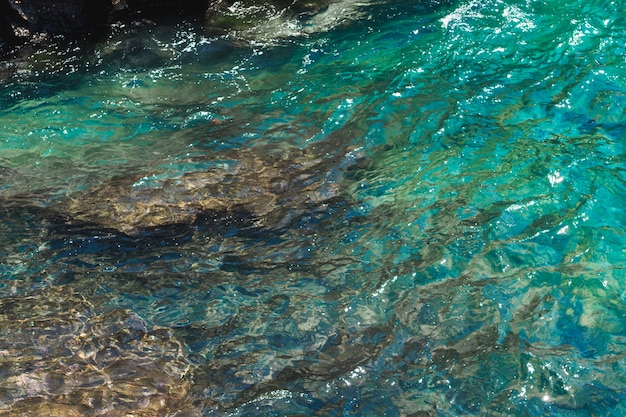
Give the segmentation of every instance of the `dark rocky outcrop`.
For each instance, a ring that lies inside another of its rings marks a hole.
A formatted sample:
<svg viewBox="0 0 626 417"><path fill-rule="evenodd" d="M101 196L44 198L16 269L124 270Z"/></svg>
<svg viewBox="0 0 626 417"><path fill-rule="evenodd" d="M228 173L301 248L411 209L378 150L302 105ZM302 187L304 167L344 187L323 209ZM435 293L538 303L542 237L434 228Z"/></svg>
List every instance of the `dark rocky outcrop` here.
<svg viewBox="0 0 626 417"><path fill-rule="evenodd" d="M111 0L97 0L93 1L79 0L54 1L42 0L29 0L25 1L7 0L0 0L0 34L7 43L17 43L44 34L72 33L91 32L106 24L109 15L114 9L114 5Z"/></svg>
<svg viewBox="0 0 626 417"><path fill-rule="evenodd" d="M186 0L180 1L168 0L29 0L0 0L0 35L6 43L14 43L26 40L46 34L76 34L97 32L116 20L126 20L180 16L202 15L206 12L208 5L208 0Z"/></svg>
<svg viewBox="0 0 626 417"><path fill-rule="evenodd" d="M283 13L299 17L310 16L324 9L330 0L303 0L289 1L281 0L265 1L249 0L237 3L236 11L233 10L234 1L226 0L0 0L0 44L16 44L50 34L68 34L72 35L99 32L115 21L131 21L145 19L170 20L182 17L192 17L198 19L207 19L209 26L227 28L253 24L257 21L267 18L269 14Z"/></svg>
<svg viewBox="0 0 626 417"><path fill-rule="evenodd" d="M64 33L90 32L107 23L108 15L116 9L112 0L97 0L93 1L79 0L50 1L46 0L28 0L24 1L10 0L0 0L0 10L1 14L0 21L3 30L1 34L7 42L12 43L45 33L55 34Z"/></svg>

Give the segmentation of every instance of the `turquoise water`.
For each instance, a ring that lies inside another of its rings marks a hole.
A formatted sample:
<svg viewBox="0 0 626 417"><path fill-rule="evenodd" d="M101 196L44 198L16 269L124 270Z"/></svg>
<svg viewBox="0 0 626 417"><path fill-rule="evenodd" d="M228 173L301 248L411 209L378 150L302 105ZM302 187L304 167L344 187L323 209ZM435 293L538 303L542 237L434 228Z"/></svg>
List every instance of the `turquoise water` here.
<svg viewBox="0 0 626 417"><path fill-rule="evenodd" d="M465 1L361 4L351 19L332 29L313 27L289 37L255 39L253 34L208 35L200 25L116 27L109 36L94 43L55 40L5 63L0 94L0 195L3 199L0 253L0 415L49 415L222 416L431 416L620 416L626 414L626 220L625 108L626 100L626 26L621 3L598 0L527 2L511 0ZM142 175L149 187L187 172L199 172L243 148L268 153L287 147L318 150L346 149L328 178L339 191L337 198L291 216L285 225L252 229L199 223L163 234L130 236L92 226L71 225L50 212L55 202L121 175Z"/></svg>

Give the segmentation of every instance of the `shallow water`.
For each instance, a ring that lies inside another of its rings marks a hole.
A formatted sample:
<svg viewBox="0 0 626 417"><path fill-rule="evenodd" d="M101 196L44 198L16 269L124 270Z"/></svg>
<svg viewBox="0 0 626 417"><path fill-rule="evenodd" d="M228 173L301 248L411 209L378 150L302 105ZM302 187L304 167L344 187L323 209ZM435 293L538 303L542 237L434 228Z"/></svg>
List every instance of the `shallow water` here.
<svg viewBox="0 0 626 417"><path fill-rule="evenodd" d="M620 3L598 0L526 2L512 0L361 4L351 19L336 27L307 28L283 37L255 39L254 34L208 35L200 25L116 27L107 38L94 43L52 40L48 46L5 63L0 100L0 193L3 202L0 240L0 415L113 415L176 416L318 415L559 416L624 415L626 394L625 166L626 27ZM212 162L243 148L269 154L287 148L317 149L323 159L330 149L345 149L345 157L333 159L326 180L339 190L336 197L304 212L296 211L279 227L241 227L232 223L198 223L161 233L132 236L91 225L71 225L48 212L55 202L120 176L143 175L149 187L187 172L205 171Z"/></svg>

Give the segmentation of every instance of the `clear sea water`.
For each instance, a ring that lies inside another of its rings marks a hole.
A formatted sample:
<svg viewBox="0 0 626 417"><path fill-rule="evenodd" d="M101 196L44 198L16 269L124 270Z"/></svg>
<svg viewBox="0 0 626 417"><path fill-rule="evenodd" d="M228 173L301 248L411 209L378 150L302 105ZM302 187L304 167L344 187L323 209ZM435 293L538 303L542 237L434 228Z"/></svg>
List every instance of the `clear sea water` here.
<svg viewBox="0 0 626 417"><path fill-rule="evenodd" d="M75 416L626 416L626 23L623 2L603 0L455 0L447 2L412 1L359 4L340 25L291 22L289 34L268 26L248 33L212 34L197 23L119 25L96 41L53 39L36 48L23 48L2 64L0 98L0 415ZM293 217L286 227L255 230L199 225L166 234L135 237L91 227L68 226L47 211L54 202L117 177L144 172L148 180L204 170L203 158L243 148L309 147L347 149L333 177L340 194L329 203ZM356 150L361 154L358 164L348 161Z"/></svg>

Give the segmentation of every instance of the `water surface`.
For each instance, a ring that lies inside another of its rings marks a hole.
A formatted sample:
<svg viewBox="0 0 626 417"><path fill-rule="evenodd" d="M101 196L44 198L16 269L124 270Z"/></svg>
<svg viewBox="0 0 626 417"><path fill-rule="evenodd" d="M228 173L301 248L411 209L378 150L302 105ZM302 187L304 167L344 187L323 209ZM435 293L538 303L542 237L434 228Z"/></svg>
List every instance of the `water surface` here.
<svg viewBox="0 0 626 417"><path fill-rule="evenodd" d="M5 63L0 100L0 191L3 201L0 241L0 414L192 416L304 415L417 416L561 416L624 415L625 394L625 190L626 25L621 3L598 0L527 2L511 0L361 4L351 19L331 28L322 25L267 39L250 34L211 35L198 24L120 26L99 42L53 40L30 55ZM214 160L243 148L268 153L284 149L346 149L327 179L339 190L335 199L292 216L279 227L251 228L202 222L152 235L131 236L97 227L68 225L47 209L75 192L104 184L116 175L144 175L149 187L187 172L203 172Z"/></svg>

